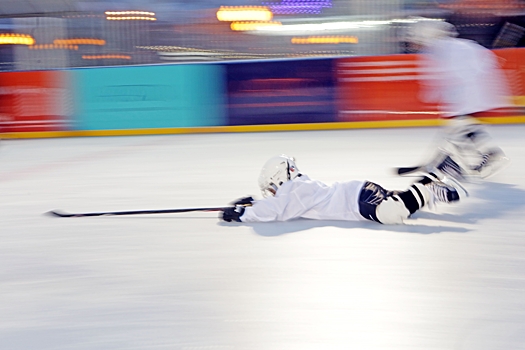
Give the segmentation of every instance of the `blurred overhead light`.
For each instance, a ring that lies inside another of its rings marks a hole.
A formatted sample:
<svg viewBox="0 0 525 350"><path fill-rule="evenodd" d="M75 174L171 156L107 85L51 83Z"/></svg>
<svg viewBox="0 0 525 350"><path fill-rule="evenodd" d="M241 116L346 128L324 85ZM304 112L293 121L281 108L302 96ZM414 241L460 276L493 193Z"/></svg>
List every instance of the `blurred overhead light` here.
<svg viewBox="0 0 525 350"><path fill-rule="evenodd" d="M284 23L280 26L276 26L260 27L254 30L255 34L268 35L303 35L311 33L337 33L346 32L349 30L372 30L395 23L399 23L399 20L375 20L353 21L343 21L339 20L337 21L333 21L313 23L288 24Z"/></svg>
<svg viewBox="0 0 525 350"><path fill-rule="evenodd" d="M119 59L130 60L132 56L128 55L116 54L104 54L102 55L82 55L82 59L88 60L107 59Z"/></svg>
<svg viewBox="0 0 525 350"><path fill-rule="evenodd" d="M52 44L59 45L95 45L102 46L106 44L106 41L101 39L79 38L74 38L70 39L55 39Z"/></svg>
<svg viewBox="0 0 525 350"><path fill-rule="evenodd" d="M271 21L269 22L235 22L231 23L230 28L234 31L253 31L258 29L262 27L275 26L281 26L282 24L281 22L275 21Z"/></svg>
<svg viewBox="0 0 525 350"><path fill-rule="evenodd" d="M104 13L108 16L126 16L130 15L135 16L155 16L155 13L151 12L139 11L107 11Z"/></svg>
<svg viewBox="0 0 525 350"><path fill-rule="evenodd" d="M0 36L0 44L26 45L33 45L35 42L34 38L29 35L24 34L12 33L1 33Z"/></svg>
<svg viewBox="0 0 525 350"><path fill-rule="evenodd" d="M29 49L34 50L78 50L78 45L57 44L40 44L36 45L33 45L29 46Z"/></svg>
<svg viewBox="0 0 525 350"><path fill-rule="evenodd" d="M296 37L291 39L291 44L347 44L345 43L358 44L358 38L354 36L312 36L304 38Z"/></svg>
<svg viewBox="0 0 525 350"><path fill-rule="evenodd" d="M150 17L131 16L121 17L108 17L110 16L106 17L106 20L114 20L118 21L125 20L141 20L152 21L156 21L156 18Z"/></svg>
<svg viewBox="0 0 525 350"><path fill-rule="evenodd" d="M118 21L127 20L139 20L152 21L156 21L155 14L154 12L138 11L105 11L106 20L114 20Z"/></svg>
<svg viewBox="0 0 525 350"><path fill-rule="evenodd" d="M217 13L217 19L220 21L227 21L231 22L236 21L269 21L273 18L273 14L267 7L261 6L221 6Z"/></svg>
<svg viewBox="0 0 525 350"><path fill-rule="evenodd" d="M299 14L304 14L311 15L320 14L324 8L332 8L332 0L316 0L312 1L308 0L283 0L279 3L263 3L263 5L267 5L273 13L278 14L288 15Z"/></svg>

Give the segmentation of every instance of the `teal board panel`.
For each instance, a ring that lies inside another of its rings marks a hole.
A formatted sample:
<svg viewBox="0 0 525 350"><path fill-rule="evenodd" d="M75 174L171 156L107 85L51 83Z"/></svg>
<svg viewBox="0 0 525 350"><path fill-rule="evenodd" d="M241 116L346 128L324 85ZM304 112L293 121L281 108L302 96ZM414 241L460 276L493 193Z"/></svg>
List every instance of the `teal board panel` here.
<svg viewBox="0 0 525 350"><path fill-rule="evenodd" d="M158 128L191 127L224 125L226 121L225 84L224 68L219 65L171 65L169 66L151 66L113 67L78 69L72 71L75 88L75 101L74 105L77 122L75 126L76 130L104 130Z"/></svg>

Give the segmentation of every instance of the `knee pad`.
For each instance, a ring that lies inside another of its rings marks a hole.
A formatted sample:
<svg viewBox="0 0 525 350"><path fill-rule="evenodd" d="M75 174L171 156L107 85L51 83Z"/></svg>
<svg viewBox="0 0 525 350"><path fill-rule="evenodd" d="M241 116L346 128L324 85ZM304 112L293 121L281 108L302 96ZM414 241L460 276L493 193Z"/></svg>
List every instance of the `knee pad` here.
<svg viewBox="0 0 525 350"><path fill-rule="evenodd" d="M410 214L409 210L405 206L404 202L399 199L397 200L393 197L388 197L378 205L376 209L376 215L379 221L383 224L403 224L403 222Z"/></svg>

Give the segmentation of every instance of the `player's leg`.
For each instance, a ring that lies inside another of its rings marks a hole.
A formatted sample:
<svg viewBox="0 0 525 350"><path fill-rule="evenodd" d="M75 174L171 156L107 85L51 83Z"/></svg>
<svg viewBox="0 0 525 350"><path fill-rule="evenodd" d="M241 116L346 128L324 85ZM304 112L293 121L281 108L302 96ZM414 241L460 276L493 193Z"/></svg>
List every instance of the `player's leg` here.
<svg viewBox="0 0 525 350"><path fill-rule="evenodd" d="M487 131L485 126L478 122L475 118L468 116L459 116L457 117L447 118L446 124L443 130L441 140L437 147L437 151L428 163L419 166L407 167L401 167L396 169L397 175L412 175L431 172L443 174L458 181L464 181L474 177L486 178L494 174L508 164L509 160L505 155L501 148L495 145Z"/></svg>
<svg viewBox="0 0 525 350"><path fill-rule="evenodd" d="M501 148L494 143L492 138L487 131L485 126L479 122L476 118L467 115L465 116L459 116L447 119L444 135L444 148L448 154L451 154L456 161L464 164L464 169L471 175L476 175L485 178L491 176L508 163L508 159L505 155Z"/></svg>
<svg viewBox="0 0 525 350"><path fill-rule="evenodd" d="M360 212L362 216L370 220L385 224L401 224L411 215L425 206L431 207L437 202L451 203L460 200L460 195L458 189L453 185L457 182L451 183L443 183L435 174L429 174L410 186L406 191L388 191L373 182L366 182L361 191L359 201ZM462 194L466 194L465 190Z"/></svg>
<svg viewBox="0 0 525 350"><path fill-rule="evenodd" d="M359 199L359 206L360 214L365 218L369 220L384 224L400 224L413 213L424 206L430 199L430 194L423 184L419 183L415 183L406 191L395 191L397 192L388 191L379 185L372 182L367 181L361 191Z"/></svg>
<svg viewBox="0 0 525 350"><path fill-rule="evenodd" d="M453 155L441 149L435 156L431 162L421 166L401 168L397 168L398 175L425 175L429 173L437 173L443 176L447 176L455 179L458 181L463 181L468 174L464 168L466 166L461 163L459 159ZM456 161L452 158L456 158Z"/></svg>

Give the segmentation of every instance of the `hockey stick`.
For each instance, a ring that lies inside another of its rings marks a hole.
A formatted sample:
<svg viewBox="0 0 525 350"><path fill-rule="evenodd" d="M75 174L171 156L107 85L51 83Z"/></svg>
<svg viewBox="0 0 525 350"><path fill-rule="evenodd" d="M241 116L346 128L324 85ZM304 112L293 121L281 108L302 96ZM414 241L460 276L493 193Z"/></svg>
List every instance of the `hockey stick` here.
<svg viewBox="0 0 525 350"><path fill-rule="evenodd" d="M109 212L101 212L79 213L68 213L56 210L50 211L47 214L58 217L82 217L105 216L131 215L157 214L180 213L186 212L205 211L224 211L225 207L213 207L209 208L190 208L172 209L150 210L123 211Z"/></svg>
<svg viewBox="0 0 525 350"><path fill-rule="evenodd" d="M400 167L394 168L395 173L396 173L401 176L413 173L418 171L426 167L423 165L420 166L404 167Z"/></svg>

